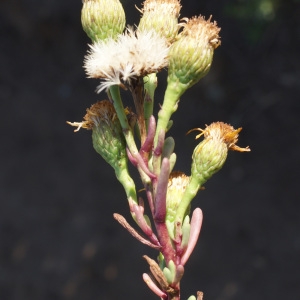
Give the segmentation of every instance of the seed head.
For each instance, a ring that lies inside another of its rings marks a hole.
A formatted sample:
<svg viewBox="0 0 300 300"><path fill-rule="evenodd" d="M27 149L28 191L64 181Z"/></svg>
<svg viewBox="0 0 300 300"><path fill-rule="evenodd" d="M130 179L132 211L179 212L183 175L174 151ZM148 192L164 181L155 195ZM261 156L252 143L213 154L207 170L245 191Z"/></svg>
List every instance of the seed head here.
<svg viewBox="0 0 300 300"><path fill-rule="evenodd" d="M165 38L161 37L154 31L139 31L135 32L130 28L123 34L118 36L116 40L111 38L104 41L99 41L91 46L88 54L85 58L84 65L88 77L93 78L99 78L105 81L97 88L98 93L108 88L113 85L119 85L124 87L124 84L130 84L131 80L149 74L158 72L167 65L168 47Z"/></svg>

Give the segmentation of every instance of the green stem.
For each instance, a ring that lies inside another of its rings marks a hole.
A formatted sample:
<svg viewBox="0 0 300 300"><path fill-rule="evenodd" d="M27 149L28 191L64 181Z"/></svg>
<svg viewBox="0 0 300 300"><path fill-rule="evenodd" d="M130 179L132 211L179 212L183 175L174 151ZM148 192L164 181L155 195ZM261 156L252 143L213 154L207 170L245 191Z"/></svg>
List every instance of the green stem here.
<svg viewBox="0 0 300 300"><path fill-rule="evenodd" d="M119 161L119 165L124 167L115 168L115 173L117 178L124 188L126 193L127 198L128 200L132 199L136 204L138 204L136 192L135 184L133 180L129 174L127 167L127 159L125 158Z"/></svg>
<svg viewBox="0 0 300 300"><path fill-rule="evenodd" d="M137 118L137 123L138 127L142 146L143 145L147 135L145 122L144 113L144 103L143 90L144 92L143 85L143 81L141 77L138 77L136 80L132 81L129 87L133 97L135 107Z"/></svg>
<svg viewBox="0 0 300 300"><path fill-rule="evenodd" d="M138 150L135 142L134 139L133 133L128 122L127 118L122 101L121 99L119 86L115 85L114 85L110 87L110 93L113 100L113 104L117 113L124 135L127 145L131 153L134 157L138 154Z"/></svg>
<svg viewBox="0 0 300 300"><path fill-rule="evenodd" d="M172 115L177 109L180 96L184 93L186 89L186 85L183 84L177 81L176 82L169 80L168 83L165 93L164 98L163 104L158 114L158 119L155 137L154 140L154 146L158 145L157 144L159 134L162 130L166 132L168 124Z"/></svg>
<svg viewBox="0 0 300 300"><path fill-rule="evenodd" d="M112 98L115 109L121 125L126 142L126 143L131 154L134 158L140 157L141 158L134 139L133 133L127 119L122 101L120 94L120 91L119 86L115 85L111 86L109 90L111 98ZM151 182L149 177L141 168L141 166L138 166L138 170L140 174L143 183L147 183Z"/></svg>

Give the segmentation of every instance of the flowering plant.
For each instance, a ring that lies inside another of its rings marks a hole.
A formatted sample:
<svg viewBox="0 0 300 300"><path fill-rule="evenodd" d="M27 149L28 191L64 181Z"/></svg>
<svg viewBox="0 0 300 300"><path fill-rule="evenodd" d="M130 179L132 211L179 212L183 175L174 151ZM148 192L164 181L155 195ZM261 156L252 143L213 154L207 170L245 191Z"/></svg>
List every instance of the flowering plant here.
<svg viewBox="0 0 300 300"><path fill-rule="evenodd" d="M92 139L94 148L115 171L116 177L125 189L132 218L143 233L139 233L119 214L115 213L113 217L139 241L159 251L157 260L144 256L150 268L150 274L143 274L143 279L152 291L162 299L180 300L180 283L187 262L195 246L199 236L203 218L201 208L196 208L191 214L191 202L206 181L224 165L228 150L250 151L249 147L241 148L236 145L241 128L235 129L227 123L215 122L203 129L191 129L200 131L196 138L205 137L194 149L190 176L178 171L173 171L176 162L175 141L171 136L165 137L172 125L171 116L177 110L180 98L186 91L208 73L212 62L214 50L220 45L219 29L216 22L211 22L211 17L207 20L202 16L178 20L181 7L180 0L147 0L142 4L140 24L135 28L129 27L125 28L125 13L119 0L84 0L82 11L82 26L93 42L83 62L87 77L98 78L102 81L97 88L98 93L105 91L108 99L97 102L89 108L82 122L68 122L71 126L92 130ZM157 84L157 73L168 68L167 87L157 118L154 117L154 97ZM137 196L135 183L128 170L128 162L135 166L141 178L150 213L150 217L145 214L144 198ZM124 108L119 88L129 91L132 95L135 110ZM202 299L202 292L197 292L197 299ZM190 296L188 300L195 300L196 296Z"/></svg>

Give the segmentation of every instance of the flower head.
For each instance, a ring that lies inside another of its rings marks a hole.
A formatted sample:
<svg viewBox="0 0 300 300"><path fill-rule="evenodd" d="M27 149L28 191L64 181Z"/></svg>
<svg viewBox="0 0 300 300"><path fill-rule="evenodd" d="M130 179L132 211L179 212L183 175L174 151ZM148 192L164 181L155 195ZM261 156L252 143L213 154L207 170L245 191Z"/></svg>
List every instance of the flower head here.
<svg viewBox="0 0 300 300"><path fill-rule="evenodd" d="M104 41L99 41L90 46L90 50L88 54L85 58L84 65L88 77L93 78L99 78L105 81L99 85L97 92L101 92L103 90L108 88L112 85L117 85L130 84L131 80L148 74L157 72L167 65L168 47L164 38L160 36L154 31L138 31L134 32L132 29L128 29L126 33L119 35L117 39L108 39Z"/></svg>
<svg viewBox="0 0 300 300"><path fill-rule="evenodd" d="M170 174L167 192L167 198L166 202L167 208L167 219L169 219L169 221L173 221L176 213L177 208L180 202L187 185L189 181L189 177L184 174L184 173L178 171L174 171Z"/></svg>
<svg viewBox="0 0 300 300"><path fill-rule="evenodd" d="M177 209L182 199L184 193L189 182L189 177L184 174L184 173L178 171L174 171L170 174L169 178L167 191L166 202L166 223L168 230L169 233L172 238L174 238L174 222Z"/></svg>
<svg viewBox="0 0 300 300"><path fill-rule="evenodd" d="M164 36L170 43L174 40L177 34L179 28L178 24L178 20L180 9L181 9L180 0L147 0L143 3L143 7L141 11L143 15L140 20L138 27L139 30L148 30L153 29L162 36Z"/></svg>
<svg viewBox="0 0 300 300"><path fill-rule="evenodd" d="M169 62L168 81L179 82L185 86L184 89L187 89L197 82L208 73L212 62L214 50L220 45L219 34L220 29L215 22L211 22L211 17L206 21L204 17L200 16L189 19L182 19L187 22L181 24L183 28L182 32L178 36L178 40L172 44L169 54L170 58Z"/></svg>
<svg viewBox="0 0 300 300"><path fill-rule="evenodd" d="M92 131L92 137L94 149L116 170L122 168L127 168L127 163L126 144L122 129L113 104L107 100L103 100L96 103L91 106L84 117L84 121L81 122L67 123L77 127L77 132L80 128L91 129Z"/></svg>
<svg viewBox="0 0 300 300"><path fill-rule="evenodd" d="M83 28L86 33L91 39L92 41L103 40L110 37L115 38L118 34L122 33L125 27L125 13L123 9L122 5L119 0L83 0L83 5L81 13L81 20Z"/></svg>
<svg viewBox="0 0 300 300"><path fill-rule="evenodd" d="M198 130L202 132L196 136L196 139L203 135L204 136L204 140L198 144L194 151L193 155L192 170L192 176L198 179L201 186L204 183L215 173L221 169L227 157L228 150L233 150L241 152L246 152L250 151L249 147L242 148L236 145L238 138L238 134L243 128L234 129L231 125L221 122L215 122L208 126L203 130L198 128L192 130Z"/></svg>

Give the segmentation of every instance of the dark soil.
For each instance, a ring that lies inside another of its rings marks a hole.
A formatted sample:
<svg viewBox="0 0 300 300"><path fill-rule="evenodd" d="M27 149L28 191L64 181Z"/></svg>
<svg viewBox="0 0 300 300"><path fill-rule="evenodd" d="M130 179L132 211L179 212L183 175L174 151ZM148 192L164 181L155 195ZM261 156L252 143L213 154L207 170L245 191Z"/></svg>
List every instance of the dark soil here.
<svg viewBox="0 0 300 300"><path fill-rule="evenodd" d="M83 130L75 134L65 121L81 121L87 107L105 96L94 93L98 81L86 79L82 64L89 40L81 29L80 18L81 1L67 0L62 1L2 0L0 4L0 108L1 114L0 179L0 300L42 300L46 299L81 300L157 299L147 288L141 277L143 272L148 272L148 266L142 258L144 254L155 257L156 253L132 238L112 217L113 212L121 213L131 222L125 194L115 178L113 170L92 149L90 132ZM187 266L182 286L182 300L202 289L206 300L297 300L300 294L300 194L299 189L300 145L299 141L300 85L299 1L277 1L278 5L273 15L263 21L254 19L254 11L243 11L247 1L208 1L182 0L183 10L181 16L192 16L200 13L208 16L212 14L222 28L222 46L216 50L214 63L208 76L183 96L178 110L174 116L174 125L170 133L176 139L177 169L189 173L192 152L197 143L192 135L184 135L191 128L202 127L214 121L224 121L243 128L238 145L251 147L251 153L231 153L223 169L208 182L192 205L203 208L204 222L199 242ZM136 23L139 16L133 1L123 1L128 15L128 24ZM165 82L162 75L156 106L158 111Z"/></svg>

